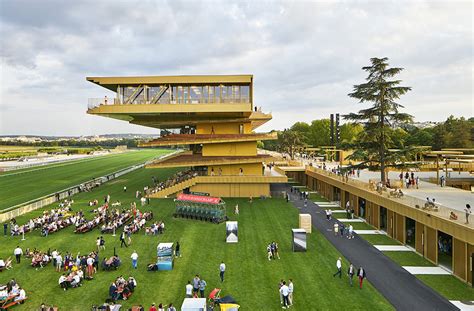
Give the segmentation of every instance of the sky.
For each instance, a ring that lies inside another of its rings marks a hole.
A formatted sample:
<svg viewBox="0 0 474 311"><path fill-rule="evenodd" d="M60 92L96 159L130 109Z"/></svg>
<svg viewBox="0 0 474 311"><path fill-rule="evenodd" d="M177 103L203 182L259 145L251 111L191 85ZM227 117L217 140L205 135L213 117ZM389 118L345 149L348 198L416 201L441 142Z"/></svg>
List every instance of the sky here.
<svg viewBox="0 0 474 311"><path fill-rule="evenodd" d="M367 74L360 68L369 65L370 57L388 57L391 66L405 68L398 78L413 89L399 101L417 121L443 121L450 115L474 117L473 90L473 1L467 1L305 1L147 1L104 0L74 1L0 0L0 135L92 135L112 133L159 133L157 129L128 124L121 121L86 114L88 98L114 97L114 93L85 80L86 76L181 75L204 74L254 74L254 104L273 114L273 119L258 131L287 128L297 121L309 122L315 119L328 118L330 113L346 114L368 107L347 96L355 84L363 83Z"/></svg>

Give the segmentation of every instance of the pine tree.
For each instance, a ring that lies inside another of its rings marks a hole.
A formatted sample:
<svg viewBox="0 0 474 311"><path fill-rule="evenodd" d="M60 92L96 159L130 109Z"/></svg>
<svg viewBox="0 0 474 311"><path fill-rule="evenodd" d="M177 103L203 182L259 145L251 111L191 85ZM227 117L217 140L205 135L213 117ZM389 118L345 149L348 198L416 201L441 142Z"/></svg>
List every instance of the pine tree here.
<svg viewBox="0 0 474 311"><path fill-rule="evenodd" d="M408 114L399 112L399 109L404 107L396 102L400 97L410 91L412 87L400 86L402 80L390 80L404 69L399 67L390 68L388 62L388 58L370 58L371 65L361 68L369 73L365 83L354 86L353 92L348 94L349 97L358 99L360 103L370 102L372 106L366 109L361 110L357 113L351 113L344 116L344 118L364 125L365 131L358 143L358 150L354 153L353 158L359 157L367 167L376 168L380 170L381 181L385 183L385 170L387 166L395 166L398 160L402 160L403 152L392 153L389 150L392 144L389 133L394 124L404 123L412 121L412 116Z"/></svg>

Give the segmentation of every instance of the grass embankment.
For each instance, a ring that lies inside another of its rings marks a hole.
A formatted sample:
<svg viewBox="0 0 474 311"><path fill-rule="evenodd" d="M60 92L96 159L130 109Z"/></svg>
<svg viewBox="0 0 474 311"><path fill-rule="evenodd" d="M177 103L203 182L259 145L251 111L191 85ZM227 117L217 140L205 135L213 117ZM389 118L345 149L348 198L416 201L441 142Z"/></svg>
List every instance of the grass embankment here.
<svg viewBox="0 0 474 311"><path fill-rule="evenodd" d="M76 185L93 178L102 176L130 166L136 164L142 163L155 157L170 152L169 150L141 150L137 151L123 153L68 163L67 162L50 166L44 166L32 168L18 172L10 172L0 175L0 210L50 194L68 187Z"/></svg>
<svg viewBox="0 0 474 311"><path fill-rule="evenodd" d="M130 300L121 301L124 310L139 304L149 306L152 302L168 304L172 302L179 307L184 299L186 283L198 272L208 283L206 294L214 287L222 288L222 295L232 295L245 310L281 310L277 285L280 280L292 278L295 285L294 310L341 310L350 305L352 310L393 310L392 306L368 283L363 290L349 286L346 275L341 279L331 277L335 269L335 262L340 253L317 231L308 235L308 252L295 254L291 250L291 228L298 227L298 211L282 199L255 200L250 207L247 199L226 199L228 210L232 211L237 202L240 208L240 216L230 215L231 219L239 221L239 242L235 244L225 244L225 224L212 224L199 221L173 218L174 202L170 199L155 199L145 208L153 210L156 220L163 219L166 225L165 234L157 236L146 236L142 233L133 236L132 246L121 249L118 236L105 235L106 248L99 257L111 256L115 247L124 264L116 271L99 271L94 280L85 282L82 287L65 291L61 290L57 282L60 275L50 265L37 271L30 266L30 261L24 259L20 265L15 264L12 270L0 273L0 284L14 277L26 289L29 300L23 305L14 308L19 311L36 309L42 302L59 306L61 310L88 310L92 304L100 304L107 298L109 284L119 275L126 277L132 274L137 280L138 286ZM26 241L20 241L20 237L1 237L0 258L9 257L17 244L26 247L38 247L44 250L57 248L63 252L67 251L84 254L95 248L95 239L100 234L98 230L82 235L75 235L70 228L42 239L37 232L26 234ZM81 193L75 197L74 210L89 210L85 203L94 198L100 199L110 193L112 201L121 200L125 207L135 200L134 191L150 183L152 175L162 180L174 170L141 169L117 179L89 193ZM176 259L173 271L146 272L146 264L155 261L157 243L163 242L175 242L179 240L182 247L182 258ZM272 241L279 242L281 260L268 261L266 255L266 245ZM222 259L227 265L225 283L219 281L218 267ZM131 269L130 255L134 249L139 253L138 270ZM21 224L28 220L35 213L31 213L17 218ZM129 189L125 194L122 189L124 184Z"/></svg>

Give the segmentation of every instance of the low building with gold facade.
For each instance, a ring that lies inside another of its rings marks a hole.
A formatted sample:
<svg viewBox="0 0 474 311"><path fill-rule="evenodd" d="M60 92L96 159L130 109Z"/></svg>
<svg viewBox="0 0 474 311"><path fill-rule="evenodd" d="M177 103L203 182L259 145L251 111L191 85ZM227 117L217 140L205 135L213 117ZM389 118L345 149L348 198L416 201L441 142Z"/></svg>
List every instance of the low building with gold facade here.
<svg viewBox="0 0 474 311"><path fill-rule="evenodd" d="M273 170L265 169L265 164L274 161L269 155L259 153L257 149L257 141L276 139L276 135L254 132L258 127L271 120L271 114L263 112L253 104L253 75L213 75L211 76L156 76L134 77L88 77L87 80L115 92L115 98L90 99L87 113L121 120L136 124L168 131L166 135L142 144L143 147L178 146L185 146L184 151L151 163L147 167L157 168L174 167L192 168L191 177L153 193L150 197L161 197L172 196L184 191L208 193L213 196L236 197L270 196L270 183L287 182L287 177Z"/></svg>

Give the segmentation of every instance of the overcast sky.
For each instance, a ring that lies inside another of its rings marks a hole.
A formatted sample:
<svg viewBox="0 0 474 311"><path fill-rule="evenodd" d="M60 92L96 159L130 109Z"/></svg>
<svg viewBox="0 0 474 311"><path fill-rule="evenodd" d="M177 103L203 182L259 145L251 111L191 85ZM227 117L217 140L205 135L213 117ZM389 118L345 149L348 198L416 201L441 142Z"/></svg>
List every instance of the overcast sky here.
<svg viewBox="0 0 474 311"><path fill-rule="evenodd" d="M473 117L473 6L471 1L346 1L342 2L278 1L198 1L76 1L0 0L0 134L84 135L112 133L157 133L156 129L130 125L125 122L86 114L88 98L114 96L106 90L85 80L86 76L167 75L200 74L254 74L254 104L273 114L273 120L263 127L262 131L286 128L296 122L328 117L330 113L348 113L366 107L347 96L354 84L362 83L366 75L360 68L369 64L370 57L389 57L391 65L406 68L400 77L413 91L404 96L400 101L417 121L442 121L450 115Z"/></svg>

